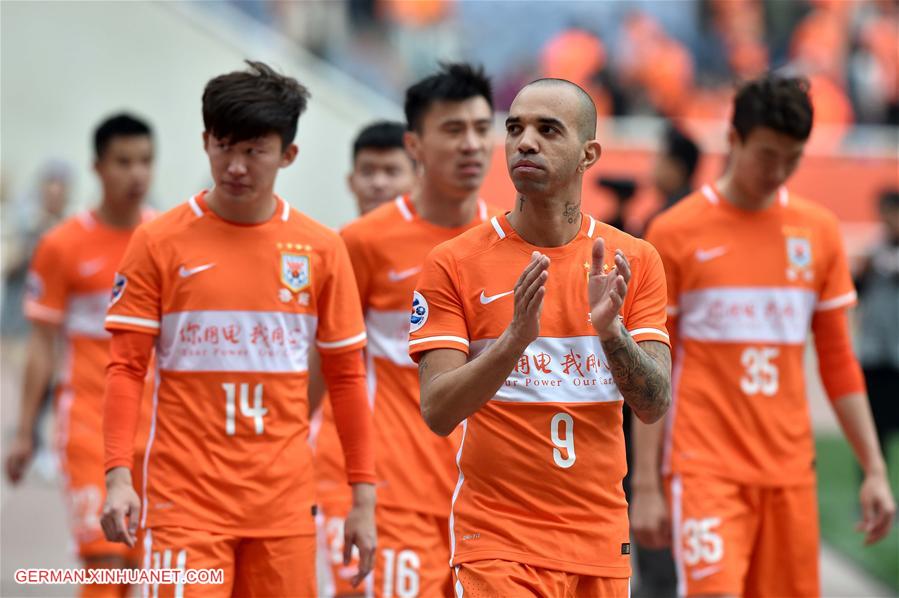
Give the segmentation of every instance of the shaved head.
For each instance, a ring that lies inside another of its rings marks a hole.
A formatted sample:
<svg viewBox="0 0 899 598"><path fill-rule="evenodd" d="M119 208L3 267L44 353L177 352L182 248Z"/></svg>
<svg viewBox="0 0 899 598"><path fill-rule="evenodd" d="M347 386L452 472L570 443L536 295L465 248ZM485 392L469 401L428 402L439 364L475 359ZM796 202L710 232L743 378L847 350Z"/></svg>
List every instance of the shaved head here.
<svg viewBox="0 0 899 598"><path fill-rule="evenodd" d="M568 80L555 78L542 78L534 81L525 86L522 90L532 87L547 87L568 90L574 94L578 102L576 127L581 141L586 141L594 139L596 135L597 117L597 112L595 104L591 97L582 87Z"/></svg>

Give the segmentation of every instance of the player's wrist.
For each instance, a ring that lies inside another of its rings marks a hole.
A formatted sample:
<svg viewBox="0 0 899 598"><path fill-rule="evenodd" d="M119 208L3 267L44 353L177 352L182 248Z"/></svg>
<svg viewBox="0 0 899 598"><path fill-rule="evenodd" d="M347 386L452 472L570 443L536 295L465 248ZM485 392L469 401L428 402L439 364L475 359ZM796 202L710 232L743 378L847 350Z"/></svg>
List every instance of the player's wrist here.
<svg viewBox="0 0 899 598"><path fill-rule="evenodd" d="M607 327L601 328L595 328L601 342L605 342L619 340L624 337L625 331L618 318L616 317L612 324Z"/></svg>
<svg viewBox="0 0 899 598"><path fill-rule="evenodd" d="M108 488L125 485L132 486L132 478L130 469L127 467L121 466L117 466L110 469L106 472L106 484Z"/></svg>
<svg viewBox="0 0 899 598"><path fill-rule="evenodd" d="M368 483L354 483L351 485L352 489L352 498L353 508L374 508L376 501L376 494L374 484Z"/></svg>

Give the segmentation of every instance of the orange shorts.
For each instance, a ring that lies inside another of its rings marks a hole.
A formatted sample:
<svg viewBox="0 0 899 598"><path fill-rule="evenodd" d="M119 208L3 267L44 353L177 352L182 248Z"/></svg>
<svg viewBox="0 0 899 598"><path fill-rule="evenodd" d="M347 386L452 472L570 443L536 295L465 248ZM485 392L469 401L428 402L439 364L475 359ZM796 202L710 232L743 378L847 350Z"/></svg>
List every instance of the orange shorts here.
<svg viewBox="0 0 899 598"><path fill-rule="evenodd" d="M769 487L745 485L721 479L692 475L675 475L669 480L668 488L672 519L672 534L680 595L724 594L746 596L788 596L799 597L820 595L818 568L819 556L818 514L815 486Z"/></svg>
<svg viewBox="0 0 899 598"><path fill-rule="evenodd" d="M382 598L417 596L424 598L452 596L451 580L448 518L411 511L378 506L376 512L378 547L375 561L374 590L375 596Z"/></svg>
<svg viewBox="0 0 899 598"><path fill-rule="evenodd" d="M243 596L250 597L289 596L317 596L315 569L316 540L314 535L262 538L246 538L206 531L171 527L159 527L146 529L144 563L144 569L219 569L223 571L224 584L161 585L151 588L150 595L161 597Z"/></svg>
<svg viewBox="0 0 899 598"><path fill-rule="evenodd" d="M582 575L537 567L515 562L500 560L483 560L459 564L454 569L454 588L456 598L470 598L504 596L551 596L561 598L589 597L594 598L630 598L630 578L608 578Z"/></svg>
<svg viewBox="0 0 899 598"><path fill-rule="evenodd" d="M140 541L133 550L121 543L106 541L100 523L100 519L105 498L105 474L103 466L102 434L91 438L82 437L70 439L61 446L60 460L63 477L64 492L71 529L78 548L78 554L82 560L104 557L122 557L130 566L138 566L141 561L141 546ZM141 472L142 454L135 455L135 462L133 483L138 496L141 496Z"/></svg>
<svg viewBox="0 0 899 598"><path fill-rule="evenodd" d="M344 533L345 520L350 510L351 503L345 499L319 500L316 519L318 546L318 570L322 583L322 591L326 598L341 598L355 596L370 596L373 590L371 586L372 580L370 575L354 589L349 580L358 572L359 560L358 548L353 548L352 559L349 565L343 565Z"/></svg>

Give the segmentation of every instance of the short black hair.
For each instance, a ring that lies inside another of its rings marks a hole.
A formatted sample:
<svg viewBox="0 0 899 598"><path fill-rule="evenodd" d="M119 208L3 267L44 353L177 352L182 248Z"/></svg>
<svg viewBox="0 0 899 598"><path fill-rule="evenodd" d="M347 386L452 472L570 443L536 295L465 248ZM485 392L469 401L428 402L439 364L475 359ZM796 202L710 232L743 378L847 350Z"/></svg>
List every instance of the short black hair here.
<svg viewBox="0 0 899 598"><path fill-rule="evenodd" d="M368 125L361 130L353 143L353 160L357 157L360 151L367 149L383 150L394 149L405 149L403 137L405 132L405 127L401 122L387 121L378 121Z"/></svg>
<svg viewBox="0 0 899 598"><path fill-rule="evenodd" d="M281 137L283 149L291 144L295 138L299 116L305 111L310 94L306 88L295 79L278 73L263 62L246 60L249 70L236 71L215 77L206 84L202 99L202 108L205 131L217 137L235 143L274 133Z"/></svg>
<svg viewBox="0 0 899 598"><path fill-rule="evenodd" d="M94 134L95 159L101 159L103 155L113 138L119 137L146 136L152 138L152 130L146 122L139 118L127 113L118 113L103 120L96 128Z"/></svg>
<svg viewBox="0 0 899 598"><path fill-rule="evenodd" d="M735 97L732 124L741 140L745 141L754 129L766 127L800 141L807 140L811 132L813 121L813 109L809 93L810 85L807 79L800 77L785 77L773 74L769 74L745 83L739 87Z"/></svg>
<svg viewBox="0 0 899 598"><path fill-rule="evenodd" d="M596 137L597 115L597 111L595 103L589 93L579 85L567 79L553 78L540 78L528 84L526 87L535 86L559 86L570 89L574 91L579 103L577 129L578 134L582 142L590 141Z"/></svg>
<svg viewBox="0 0 899 598"><path fill-rule="evenodd" d="M670 122L666 128L663 143L663 154L671 159L676 161L682 165L684 169L687 182L691 182L695 173L700 157L700 150L697 144L677 127Z"/></svg>
<svg viewBox="0 0 899 598"><path fill-rule="evenodd" d="M461 101L480 96L486 100L492 112L494 106L493 101L491 80L480 66L476 67L466 63L441 63L438 72L423 79L409 87L406 92L404 108L408 130L420 132L424 116L431 106L437 101Z"/></svg>

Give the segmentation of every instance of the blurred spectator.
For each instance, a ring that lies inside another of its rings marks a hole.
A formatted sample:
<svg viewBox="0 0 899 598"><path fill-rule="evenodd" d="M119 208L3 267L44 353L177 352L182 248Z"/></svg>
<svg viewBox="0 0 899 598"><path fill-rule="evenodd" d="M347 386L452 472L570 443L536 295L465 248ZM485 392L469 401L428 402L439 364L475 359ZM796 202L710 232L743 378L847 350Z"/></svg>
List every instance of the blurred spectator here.
<svg viewBox="0 0 899 598"><path fill-rule="evenodd" d="M50 160L40 170L33 190L7 211L13 213L7 215L14 229L10 233L10 241L4 248L4 281L2 309L0 316L0 331L4 339L22 336L27 330L27 324L21 309L28 267L32 253L40 236L61 221L70 199L72 180L72 170L68 163L60 160Z"/></svg>
<svg viewBox="0 0 899 598"><path fill-rule="evenodd" d="M872 248L856 280L856 286L859 294L860 320L857 351L864 371L871 407L881 447L888 456L888 443L899 431L899 350L899 188L883 191L879 201L879 210L885 233L883 240Z"/></svg>
<svg viewBox="0 0 899 598"><path fill-rule="evenodd" d="M664 201L662 209L666 209L693 191L694 176L700 159L700 149L693 140L670 122L665 131L661 147L656 157L653 168L652 177L653 184Z"/></svg>

